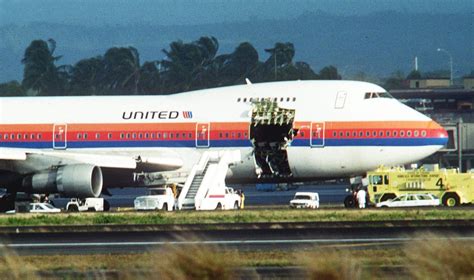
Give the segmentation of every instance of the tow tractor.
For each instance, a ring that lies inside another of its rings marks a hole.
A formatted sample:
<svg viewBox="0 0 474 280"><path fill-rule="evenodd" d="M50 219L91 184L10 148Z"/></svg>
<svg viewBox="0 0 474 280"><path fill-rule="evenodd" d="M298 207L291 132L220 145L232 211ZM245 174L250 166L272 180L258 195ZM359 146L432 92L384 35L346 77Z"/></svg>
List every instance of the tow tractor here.
<svg viewBox="0 0 474 280"><path fill-rule="evenodd" d="M440 168L437 163L432 165L425 165L418 168L406 169L402 167L392 167L390 168L382 166L375 170L367 173L368 184L367 188L371 203L377 203L392 199L402 194L415 193L423 193L435 195L439 198L442 205L451 207L474 202L474 172L462 173L453 168L449 169Z"/></svg>

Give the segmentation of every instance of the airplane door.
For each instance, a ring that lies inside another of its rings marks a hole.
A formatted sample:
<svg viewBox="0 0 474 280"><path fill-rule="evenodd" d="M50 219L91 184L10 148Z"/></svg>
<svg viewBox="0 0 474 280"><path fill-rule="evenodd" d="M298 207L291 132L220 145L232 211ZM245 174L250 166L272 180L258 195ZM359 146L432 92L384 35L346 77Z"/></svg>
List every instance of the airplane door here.
<svg viewBox="0 0 474 280"><path fill-rule="evenodd" d="M53 129L53 149L66 149L67 147L67 125L65 124L54 124Z"/></svg>
<svg viewBox="0 0 474 280"><path fill-rule="evenodd" d="M325 122L312 122L311 124L310 143L311 147L324 147L325 143Z"/></svg>
<svg viewBox="0 0 474 280"><path fill-rule="evenodd" d="M210 146L210 124L208 123L197 123L196 126L196 147L206 148Z"/></svg>
<svg viewBox="0 0 474 280"><path fill-rule="evenodd" d="M338 92L336 97L335 106L336 109L340 109L344 108L345 102L346 102L347 92L343 91L339 92Z"/></svg>

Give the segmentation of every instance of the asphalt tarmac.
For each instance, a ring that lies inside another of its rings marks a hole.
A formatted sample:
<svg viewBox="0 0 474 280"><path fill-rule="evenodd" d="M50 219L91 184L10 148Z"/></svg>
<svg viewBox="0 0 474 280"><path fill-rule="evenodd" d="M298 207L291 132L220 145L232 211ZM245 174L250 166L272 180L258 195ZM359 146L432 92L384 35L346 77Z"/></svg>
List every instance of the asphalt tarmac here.
<svg viewBox="0 0 474 280"><path fill-rule="evenodd" d="M274 206L289 205L289 201L293 198L295 193L300 191L307 192L317 192L320 197L320 205L342 205L345 197L349 194L345 190L350 186L343 184L322 184L320 185L310 185L300 186L297 188L288 190L270 191L257 191L256 187L252 185L248 186L230 186L236 189L243 189L245 196L245 204L248 206ZM137 196L146 195L147 191L146 188L126 188L122 189L111 189L112 196L105 196L103 197L109 201L111 207L133 207L133 201ZM69 199L57 198L52 200L56 207L65 208L66 205Z"/></svg>
<svg viewBox="0 0 474 280"><path fill-rule="evenodd" d="M196 225L184 226L182 228L166 230L166 226L156 229L145 228L123 225L119 230L112 228L105 230L96 230L92 228L90 232L41 232L41 228L35 233L23 233L21 229L16 232L4 233L1 239L8 247L23 255L64 254L129 253L141 253L151 250L158 250L166 245L186 246L198 244L211 245L226 249L236 249L240 251L248 251L261 250L267 251L278 250L305 250L316 246L337 247L353 249L365 249L373 247L397 247L420 238L428 233L432 234L433 242L440 238L452 238L462 240L466 242L474 242L474 221L419 221L417 226L404 221L387 223L383 222L350 223L319 223L249 224L231 224L227 230L224 224L218 229L209 229L205 226Z"/></svg>

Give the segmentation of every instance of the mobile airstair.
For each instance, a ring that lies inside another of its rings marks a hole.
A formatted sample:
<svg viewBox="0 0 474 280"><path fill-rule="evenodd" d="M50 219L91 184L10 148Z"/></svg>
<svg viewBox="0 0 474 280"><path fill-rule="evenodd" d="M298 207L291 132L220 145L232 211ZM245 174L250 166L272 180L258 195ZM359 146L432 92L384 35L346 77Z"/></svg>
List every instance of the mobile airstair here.
<svg viewBox="0 0 474 280"><path fill-rule="evenodd" d="M200 209L205 199L212 195L212 193L221 193L226 187L225 182L225 178L230 166L240 161L241 157L240 151L223 150L225 151L207 151L203 153L198 163L191 169L183 188L178 198L178 209L183 210L196 209Z"/></svg>

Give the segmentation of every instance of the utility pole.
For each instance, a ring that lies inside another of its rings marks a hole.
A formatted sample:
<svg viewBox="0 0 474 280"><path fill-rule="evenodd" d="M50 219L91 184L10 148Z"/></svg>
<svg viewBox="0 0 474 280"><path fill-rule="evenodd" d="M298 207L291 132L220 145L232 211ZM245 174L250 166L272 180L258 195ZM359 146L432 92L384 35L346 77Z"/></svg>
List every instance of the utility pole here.
<svg viewBox="0 0 474 280"><path fill-rule="evenodd" d="M453 84L453 60L452 56L447 50L440 48L438 48L437 51L439 52L443 52L447 54L449 58L450 70L450 86L454 85Z"/></svg>

